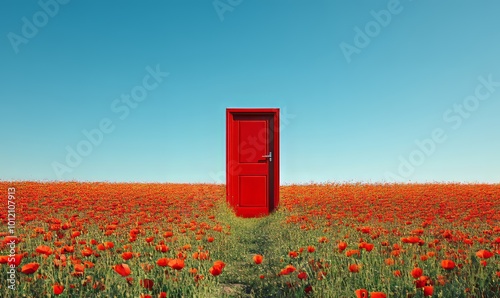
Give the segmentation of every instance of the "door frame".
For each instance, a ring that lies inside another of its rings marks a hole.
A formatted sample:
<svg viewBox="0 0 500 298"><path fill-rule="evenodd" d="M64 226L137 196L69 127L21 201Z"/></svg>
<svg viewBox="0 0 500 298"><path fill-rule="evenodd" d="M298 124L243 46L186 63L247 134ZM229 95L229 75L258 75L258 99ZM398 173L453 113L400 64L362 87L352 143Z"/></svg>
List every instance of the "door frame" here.
<svg viewBox="0 0 500 298"><path fill-rule="evenodd" d="M270 185L273 189L270 193L269 201L267 202L268 208L267 213L271 212L276 209L279 203L279 181L280 141L280 121L279 116L280 112L279 108L227 108L226 111L226 201L236 211L237 215L241 215L245 216L245 214L239 214L237 206L237 198L232 199L233 188L232 183L237 183L238 170L231 161L232 157L230 156L229 137L232 133L231 128L234 122L233 116L237 114L242 115L259 115L272 116L273 120L273 124L271 128L273 132L272 164L269 173Z"/></svg>

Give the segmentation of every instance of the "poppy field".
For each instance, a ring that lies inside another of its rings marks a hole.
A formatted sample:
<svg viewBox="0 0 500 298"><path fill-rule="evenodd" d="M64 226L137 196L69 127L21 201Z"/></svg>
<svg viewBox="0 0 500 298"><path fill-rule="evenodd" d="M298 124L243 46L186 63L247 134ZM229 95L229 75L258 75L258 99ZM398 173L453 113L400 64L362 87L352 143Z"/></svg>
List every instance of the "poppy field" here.
<svg viewBox="0 0 500 298"><path fill-rule="evenodd" d="M500 297L500 184L314 184L281 186L279 209L267 217L246 219L235 217L225 201L225 186L213 184L185 184L0 182L2 202L0 240L0 296L7 297L373 297Z"/></svg>

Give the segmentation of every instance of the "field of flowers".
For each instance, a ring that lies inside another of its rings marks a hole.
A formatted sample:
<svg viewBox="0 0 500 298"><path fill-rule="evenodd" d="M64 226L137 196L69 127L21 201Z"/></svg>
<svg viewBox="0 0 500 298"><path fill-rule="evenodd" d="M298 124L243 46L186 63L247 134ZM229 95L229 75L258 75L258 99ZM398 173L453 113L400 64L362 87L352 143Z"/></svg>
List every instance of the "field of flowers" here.
<svg viewBox="0 0 500 298"><path fill-rule="evenodd" d="M236 218L225 204L225 186L210 184L169 184L0 182L2 202L0 240L0 297L454 297L500 297L500 185L466 184L318 184L281 186L280 208L270 216L254 219Z"/></svg>

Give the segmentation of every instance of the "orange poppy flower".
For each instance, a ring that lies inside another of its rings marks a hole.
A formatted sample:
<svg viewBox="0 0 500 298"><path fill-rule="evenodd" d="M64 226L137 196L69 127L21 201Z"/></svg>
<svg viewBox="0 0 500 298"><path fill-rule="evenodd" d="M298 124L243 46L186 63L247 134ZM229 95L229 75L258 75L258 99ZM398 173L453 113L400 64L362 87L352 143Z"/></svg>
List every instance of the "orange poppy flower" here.
<svg viewBox="0 0 500 298"><path fill-rule="evenodd" d="M263 256L258 254L259 255L254 255L253 258L254 263L257 264L261 264L263 260Z"/></svg>
<svg viewBox="0 0 500 298"><path fill-rule="evenodd" d="M172 268L172 269L179 270L183 269L185 265L183 259L173 259L168 262L168 266Z"/></svg>
<svg viewBox="0 0 500 298"><path fill-rule="evenodd" d="M81 264L75 264L74 267L75 272L84 272L85 268L85 265Z"/></svg>
<svg viewBox="0 0 500 298"><path fill-rule="evenodd" d="M64 247L63 245L63 250L64 254L66 252L70 253L74 252L74 246L65 245Z"/></svg>
<svg viewBox="0 0 500 298"><path fill-rule="evenodd" d="M338 248L340 252L344 251L347 247L347 243L345 242L341 242L338 244Z"/></svg>
<svg viewBox="0 0 500 298"><path fill-rule="evenodd" d="M44 254L48 256L48 255L52 254L52 249L50 247L43 245L41 245L37 247L36 250L37 253Z"/></svg>
<svg viewBox="0 0 500 298"><path fill-rule="evenodd" d="M346 252L346 256L349 257L353 256L354 255L358 255L358 256L360 255L360 251L358 250L350 250Z"/></svg>
<svg viewBox="0 0 500 298"><path fill-rule="evenodd" d="M318 238L318 242L321 243L327 243L328 241L328 239L327 238L323 236L323 237Z"/></svg>
<svg viewBox="0 0 500 298"><path fill-rule="evenodd" d="M491 252L487 250L478 250L480 251L476 252L476 256L479 258L487 259L492 257L493 256L495 255Z"/></svg>
<svg viewBox="0 0 500 298"><path fill-rule="evenodd" d="M297 270L296 269L293 265L288 265L283 269L281 270L280 275L287 275Z"/></svg>

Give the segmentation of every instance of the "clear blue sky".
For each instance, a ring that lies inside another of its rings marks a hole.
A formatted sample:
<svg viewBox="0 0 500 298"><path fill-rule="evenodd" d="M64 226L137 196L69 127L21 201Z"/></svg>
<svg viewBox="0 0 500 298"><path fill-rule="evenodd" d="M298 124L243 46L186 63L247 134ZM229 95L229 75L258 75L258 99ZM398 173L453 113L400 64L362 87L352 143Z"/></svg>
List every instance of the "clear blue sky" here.
<svg viewBox="0 0 500 298"><path fill-rule="evenodd" d="M365 182L390 181L420 181L500 182L500 3L496 1L432 1L428 0L374 1L222 0L218 2L194 0L157 1L70 1L66 4L45 0L45 10L35 1L7 1L0 3L0 111L0 180L43 180L213 182L224 182L225 158L225 107L279 107L288 114L288 123L283 123L281 141L281 183L338 181ZM90 153L71 165L66 162L69 148L76 149L80 142L87 140L82 131L97 129L104 118L114 128L90 149ZM132 108L121 102L121 96L145 90L146 96ZM161 72L170 73L156 81L148 74L158 66ZM415 139L425 143L427 147L420 150ZM436 141L426 142L434 133ZM53 166L59 165L59 176Z"/></svg>

